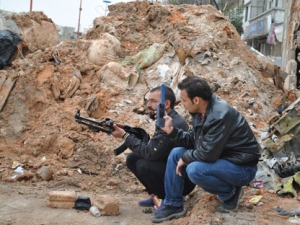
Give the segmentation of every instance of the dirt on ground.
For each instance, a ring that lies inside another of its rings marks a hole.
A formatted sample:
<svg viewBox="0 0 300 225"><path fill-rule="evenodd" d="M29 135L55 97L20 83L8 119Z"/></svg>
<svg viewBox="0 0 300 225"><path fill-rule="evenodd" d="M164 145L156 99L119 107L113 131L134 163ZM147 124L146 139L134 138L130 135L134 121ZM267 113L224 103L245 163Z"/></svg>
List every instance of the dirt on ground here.
<svg viewBox="0 0 300 225"><path fill-rule="evenodd" d="M75 185L55 182L41 182L33 184L26 184L22 182L0 182L0 193L1 206L0 211L1 225L14 225L18 224L31 225L49 225L66 224L70 225L89 224L111 224L138 225L143 224L148 225L153 224L150 219L153 216L154 208L143 208L138 206L137 202L148 196L143 191L131 192L126 192L118 190L110 190L106 188L99 188L95 191L87 190L83 190ZM270 224L274 225L293 224L299 224L299 219L292 214L279 215L278 209L293 210L299 208L299 202L292 198L286 198L282 199L275 194L262 189L257 190L246 187L245 193L240 203L239 211L228 214L223 214L215 211L215 207L220 203L216 196L207 193L197 188L186 199L185 206L188 211L187 216L179 219L164 222L161 224L180 225L184 224L195 225L201 224L220 225L229 225L233 224L252 225ZM121 201L118 215L114 216L105 216L95 217L87 210L52 208L48 207L48 192L55 190L74 190L78 195L92 198L99 194L105 194L113 196ZM249 205L247 200L251 199L257 193L261 194L263 197L258 205Z"/></svg>
<svg viewBox="0 0 300 225"><path fill-rule="evenodd" d="M266 64L242 42L239 35L227 17L209 5L171 5L141 1L110 5L108 16L95 18L93 28L80 39L73 41L63 41L58 44L52 34L34 37L49 41L31 41L20 34L24 41L20 44L27 49L26 53L20 50L11 65L0 71L0 107L0 193L0 224L133 224L152 224L150 218L153 214L153 209L146 210L138 206L137 201L148 197L143 187L127 169L125 163L126 156L130 149L115 157L113 149L120 144L120 140L101 132L93 132L85 126L76 123L74 116L79 108L82 116L100 121L109 118L116 122L144 128L152 136L155 122L150 120L145 109L145 103L149 89L162 83L172 86L178 98L179 93L176 87L179 81L187 76L201 76L208 80L216 94L238 109L245 117L250 124L258 140L261 141L261 133L269 128L271 119L278 115L276 110L280 105L293 102L297 96L293 92L285 93L275 85L271 75L266 69ZM278 207L289 210L297 209L298 197L279 197L272 189L245 187L245 193L238 212L227 214L216 213L215 207L220 203L216 196L207 193L197 188L186 198L185 206L188 210L187 217L166 222L162 224L286 224L295 223L290 216L278 214ZM93 198L98 195L109 195L121 201L119 215L95 217L85 210L52 208L48 206L48 191L67 191L76 191L77 195ZM40 25L44 32L53 22L44 15L37 13L21 14L11 17L21 29L27 30L31 19ZM177 110L190 122L190 116L181 105L178 99ZM51 178L46 180L40 169L46 167L51 171ZM251 198L261 196L261 200L251 203ZM26 28L22 21L22 17L26 17ZM32 43L46 43L43 47Z"/></svg>

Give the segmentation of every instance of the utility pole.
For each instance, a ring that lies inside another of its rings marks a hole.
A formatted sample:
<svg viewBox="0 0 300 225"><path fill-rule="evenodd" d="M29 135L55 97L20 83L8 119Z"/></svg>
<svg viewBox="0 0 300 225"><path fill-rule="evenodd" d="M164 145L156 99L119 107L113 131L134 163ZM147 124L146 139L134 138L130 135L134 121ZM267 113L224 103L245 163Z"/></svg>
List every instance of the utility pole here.
<svg viewBox="0 0 300 225"><path fill-rule="evenodd" d="M30 12L32 12L32 8L33 0L30 0Z"/></svg>
<svg viewBox="0 0 300 225"><path fill-rule="evenodd" d="M109 0L103 0L104 3L106 3L105 9L105 13L104 16L106 16L106 12L108 11L108 6L106 6L112 2Z"/></svg>
<svg viewBox="0 0 300 225"><path fill-rule="evenodd" d="M79 16L78 23L77 38L79 38L80 32L80 20L82 8L82 0L80 0Z"/></svg>

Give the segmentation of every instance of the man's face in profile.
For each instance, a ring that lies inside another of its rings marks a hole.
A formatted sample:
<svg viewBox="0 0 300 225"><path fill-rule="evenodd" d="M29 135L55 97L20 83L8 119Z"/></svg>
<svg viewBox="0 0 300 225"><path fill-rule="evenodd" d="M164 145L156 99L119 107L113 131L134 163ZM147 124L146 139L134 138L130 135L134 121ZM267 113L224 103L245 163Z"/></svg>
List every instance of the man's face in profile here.
<svg viewBox="0 0 300 225"><path fill-rule="evenodd" d="M155 120L156 112L158 103L160 103L161 99L160 95L160 91L155 91L151 93L150 92L147 104L147 108L149 111L149 115L151 119Z"/></svg>

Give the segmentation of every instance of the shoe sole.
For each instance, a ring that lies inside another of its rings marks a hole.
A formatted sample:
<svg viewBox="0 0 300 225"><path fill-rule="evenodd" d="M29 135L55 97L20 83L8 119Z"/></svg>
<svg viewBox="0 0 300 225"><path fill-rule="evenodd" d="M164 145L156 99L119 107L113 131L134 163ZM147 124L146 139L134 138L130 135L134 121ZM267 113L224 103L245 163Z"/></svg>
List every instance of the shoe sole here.
<svg viewBox="0 0 300 225"><path fill-rule="evenodd" d="M236 212L238 208L237 206L235 209L230 210L223 208L225 207L218 208L220 207L217 207L217 211L220 213L225 213Z"/></svg>
<svg viewBox="0 0 300 225"><path fill-rule="evenodd" d="M154 204L139 204L139 206L144 207L154 207Z"/></svg>
<svg viewBox="0 0 300 225"><path fill-rule="evenodd" d="M159 218L160 219L151 218L151 221L154 223L158 223L169 220L173 219L177 219L186 215L187 212L186 209L183 209L183 211L176 213L173 214L168 216L169 217Z"/></svg>

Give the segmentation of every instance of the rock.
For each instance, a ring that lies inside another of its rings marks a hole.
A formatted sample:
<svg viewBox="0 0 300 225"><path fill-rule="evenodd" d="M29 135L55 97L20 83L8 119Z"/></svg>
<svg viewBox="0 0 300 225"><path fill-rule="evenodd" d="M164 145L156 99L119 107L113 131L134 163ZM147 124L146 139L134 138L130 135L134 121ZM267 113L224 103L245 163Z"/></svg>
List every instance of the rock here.
<svg viewBox="0 0 300 225"><path fill-rule="evenodd" d="M51 180L53 175L53 171L47 166L42 166L37 172L37 176L41 177L43 180L47 181Z"/></svg>
<svg viewBox="0 0 300 225"><path fill-rule="evenodd" d="M92 201L92 205L97 207L100 211L102 216L114 216L119 214L120 199L115 198L108 195L99 195L93 200Z"/></svg>

